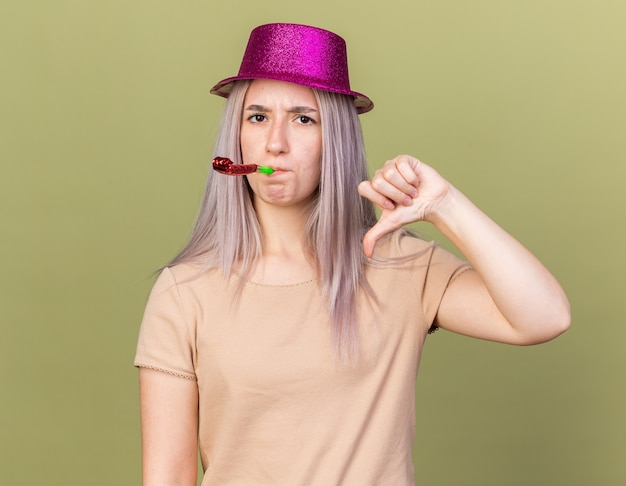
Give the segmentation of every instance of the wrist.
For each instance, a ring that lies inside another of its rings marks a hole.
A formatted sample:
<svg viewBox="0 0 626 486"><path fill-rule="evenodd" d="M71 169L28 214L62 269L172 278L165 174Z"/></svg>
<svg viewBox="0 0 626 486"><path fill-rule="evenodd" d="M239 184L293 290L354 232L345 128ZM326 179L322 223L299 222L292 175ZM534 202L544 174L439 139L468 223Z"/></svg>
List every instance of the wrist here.
<svg viewBox="0 0 626 486"><path fill-rule="evenodd" d="M458 217L464 205L469 203L469 200L460 192L454 186L450 185L446 195L437 202L433 207L429 213L427 220L429 222L439 229L449 226L454 226L454 222Z"/></svg>

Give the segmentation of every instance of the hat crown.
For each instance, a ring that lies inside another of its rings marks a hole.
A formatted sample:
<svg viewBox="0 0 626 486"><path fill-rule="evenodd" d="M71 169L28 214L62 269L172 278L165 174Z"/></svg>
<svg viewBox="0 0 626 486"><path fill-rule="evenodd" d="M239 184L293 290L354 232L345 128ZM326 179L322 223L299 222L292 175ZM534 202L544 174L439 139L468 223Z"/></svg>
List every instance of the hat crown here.
<svg viewBox="0 0 626 486"><path fill-rule="evenodd" d="M228 97L234 82L238 80L269 79L289 82L326 91L352 96L358 113L364 113L373 109L373 102L366 96L350 89L346 44L343 38L327 30L301 24L273 23L259 26L252 30L237 76L224 79L211 89L211 93Z"/></svg>
<svg viewBox="0 0 626 486"><path fill-rule="evenodd" d="M251 33L239 72L239 77L278 79L327 90L351 91L348 72L346 44L343 38L329 31L309 26L294 24L267 24L255 28Z"/></svg>

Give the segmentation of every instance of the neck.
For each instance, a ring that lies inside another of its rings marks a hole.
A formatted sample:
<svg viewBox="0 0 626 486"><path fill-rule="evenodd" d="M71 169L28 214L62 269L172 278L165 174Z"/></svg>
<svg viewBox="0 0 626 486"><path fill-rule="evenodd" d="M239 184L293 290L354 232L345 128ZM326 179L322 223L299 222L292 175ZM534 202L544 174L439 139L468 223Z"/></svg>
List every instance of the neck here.
<svg viewBox="0 0 626 486"><path fill-rule="evenodd" d="M255 207L261 230L263 241L263 254L283 254L302 253L304 241L304 228L310 212L310 206L307 204L285 207L270 205L266 204L259 200L255 200Z"/></svg>
<svg viewBox="0 0 626 486"><path fill-rule="evenodd" d="M297 283L309 280L316 277L317 271L305 245L304 230L310 209L310 205L283 207L267 205L259 201L255 201L255 207L261 230L263 245L262 257L257 266L252 272L251 279L257 282L280 285Z"/></svg>

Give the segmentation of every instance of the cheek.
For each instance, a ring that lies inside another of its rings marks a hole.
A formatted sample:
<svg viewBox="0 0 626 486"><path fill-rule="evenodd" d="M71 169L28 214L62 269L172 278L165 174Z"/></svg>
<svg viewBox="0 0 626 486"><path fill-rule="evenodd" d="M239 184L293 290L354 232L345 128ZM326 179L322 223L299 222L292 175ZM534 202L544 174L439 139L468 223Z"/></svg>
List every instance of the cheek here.
<svg viewBox="0 0 626 486"><path fill-rule="evenodd" d="M311 191L315 190L319 186L321 177L321 164L317 163L318 164L313 164L307 168L305 175L305 180L304 184L307 191Z"/></svg>
<svg viewBox="0 0 626 486"><path fill-rule="evenodd" d="M255 147L259 147L259 143L255 136L254 131L248 129L248 128L245 124L241 127L239 144L241 149L242 154L245 158L246 154L248 155L252 155Z"/></svg>
<svg viewBox="0 0 626 486"><path fill-rule="evenodd" d="M307 146L307 153L311 155L309 157L308 172L314 174L321 175L322 146L321 137L322 136L310 141L310 142Z"/></svg>
<svg viewBox="0 0 626 486"><path fill-rule="evenodd" d="M251 144L246 142L247 138L246 140L242 135L240 142L240 147L243 159L245 164L245 159L246 159L250 152L250 148Z"/></svg>
<svg viewBox="0 0 626 486"><path fill-rule="evenodd" d="M300 160L301 168L302 172L308 175L321 174L321 151L317 145L310 144L306 145L301 153Z"/></svg>

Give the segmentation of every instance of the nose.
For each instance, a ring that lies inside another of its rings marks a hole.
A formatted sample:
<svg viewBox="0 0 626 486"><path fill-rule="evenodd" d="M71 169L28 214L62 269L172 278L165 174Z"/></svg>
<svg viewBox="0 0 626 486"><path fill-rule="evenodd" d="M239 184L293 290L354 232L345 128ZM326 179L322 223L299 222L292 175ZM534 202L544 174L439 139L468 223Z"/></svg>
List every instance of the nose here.
<svg viewBox="0 0 626 486"><path fill-rule="evenodd" d="M267 135L266 150L269 153L273 155L277 155L288 152L289 148L287 129L285 121L280 119L275 119L271 124Z"/></svg>

